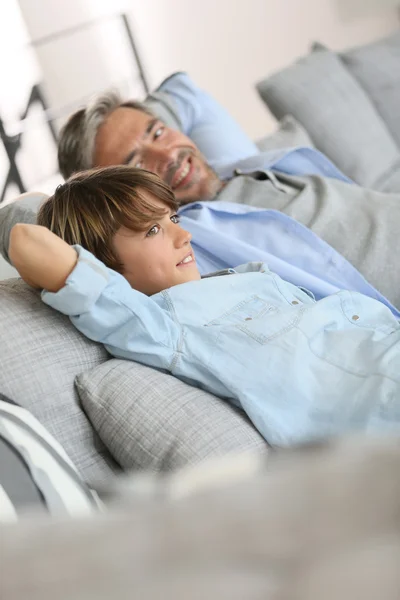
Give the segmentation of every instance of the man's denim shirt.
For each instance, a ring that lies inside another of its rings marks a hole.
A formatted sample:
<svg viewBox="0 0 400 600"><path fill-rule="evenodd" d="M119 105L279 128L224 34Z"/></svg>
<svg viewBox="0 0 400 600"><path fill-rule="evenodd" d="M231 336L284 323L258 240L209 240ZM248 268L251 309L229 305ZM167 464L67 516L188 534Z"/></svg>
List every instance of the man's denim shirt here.
<svg viewBox="0 0 400 600"><path fill-rule="evenodd" d="M113 356L133 360L170 373L180 379L206 390L243 409L269 444L285 445L355 430L378 432L400 431L400 325L389 309L379 302L355 292L342 291L316 302L309 293L283 280L262 263L251 263L237 268L231 275L207 278L175 286L150 297L132 289L123 276L107 268L89 253L78 246L79 261L59 293L43 292L42 297L45 303L70 316L72 323L89 338L102 343Z"/></svg>

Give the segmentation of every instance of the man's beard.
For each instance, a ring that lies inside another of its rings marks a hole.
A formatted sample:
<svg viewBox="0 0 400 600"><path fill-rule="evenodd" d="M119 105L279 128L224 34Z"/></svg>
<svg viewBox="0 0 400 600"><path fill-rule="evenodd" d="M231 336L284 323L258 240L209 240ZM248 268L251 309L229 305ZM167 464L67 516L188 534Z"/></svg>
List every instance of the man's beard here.
<svg viewBox="0 0 400 600"><path fill-rule="evenodd" d="M193 202L214 200L225 184L219 177L215 171L206 161L204 157L200 152L190 148L185 148L180 151L176 160L168 165L164 179L167 184L171 186L174 177L176 173L181 166L183 161L189 157L196 159L204 165L208 176L207 179L207 189L204 194L203 194L197 198L190 197L190 185L188 191L189 194L187 199L183 198L179 199L180 204L187 204ZM185 190L181 189L183 195Z"/></svg>

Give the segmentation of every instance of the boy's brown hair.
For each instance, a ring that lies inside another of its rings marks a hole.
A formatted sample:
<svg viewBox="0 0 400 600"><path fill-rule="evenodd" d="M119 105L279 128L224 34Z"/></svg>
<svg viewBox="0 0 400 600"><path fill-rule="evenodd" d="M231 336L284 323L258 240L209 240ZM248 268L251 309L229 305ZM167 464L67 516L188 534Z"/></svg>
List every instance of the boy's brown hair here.
<svg viewBox="0 0 400 600"><path fill-rule="evenodd" d="M158 176L151 172L126 166L115 166L94 169L75 174L63 184L57 187L56 192L41 206L37 219L37 224L45 226L69 244L79 244L93 254L107 266L121 273L122 265L113 247L113 239L118 230L123 226L136 232L144 231L165 214L168 208L175 212L178 208L178 204L170 187L163 182ZM164 212L142 193L147 192L166 204Z"/></svg>

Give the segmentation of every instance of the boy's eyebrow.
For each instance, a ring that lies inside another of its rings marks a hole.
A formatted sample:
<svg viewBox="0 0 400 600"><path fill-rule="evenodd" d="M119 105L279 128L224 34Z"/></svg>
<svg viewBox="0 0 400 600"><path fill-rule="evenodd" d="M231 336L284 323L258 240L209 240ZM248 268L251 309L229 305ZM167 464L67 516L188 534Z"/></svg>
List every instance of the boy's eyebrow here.
<svg viewBox="0 0 400 600"><path fill-rule="evenodd" d="M159 120L158 118L154 118L149 121L145 130L142 136L142 139L145 139L151 132L154 126ZM123 162L125 165L129 164L134 157L137 153L137 149L135 149L129 153Z"/></svg>

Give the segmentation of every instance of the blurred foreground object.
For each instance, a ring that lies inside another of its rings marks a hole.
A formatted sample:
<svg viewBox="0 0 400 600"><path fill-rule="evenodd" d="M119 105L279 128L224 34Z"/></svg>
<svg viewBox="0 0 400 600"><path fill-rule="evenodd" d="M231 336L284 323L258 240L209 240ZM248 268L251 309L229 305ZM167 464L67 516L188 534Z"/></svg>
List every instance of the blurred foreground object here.
<svg viewBox="0 0 400 600"><path fill-rule="evenodd" d="M121 480L106 514L64 523L42 518L4 527L0 530L0 596L2 600L102 600L131 598L174 600L226 599L265 600L398 600L400 596L400 439L372 440L356 438L340 440L262 456L242 455L210 462L166 476L145 475Z"/></svg>

